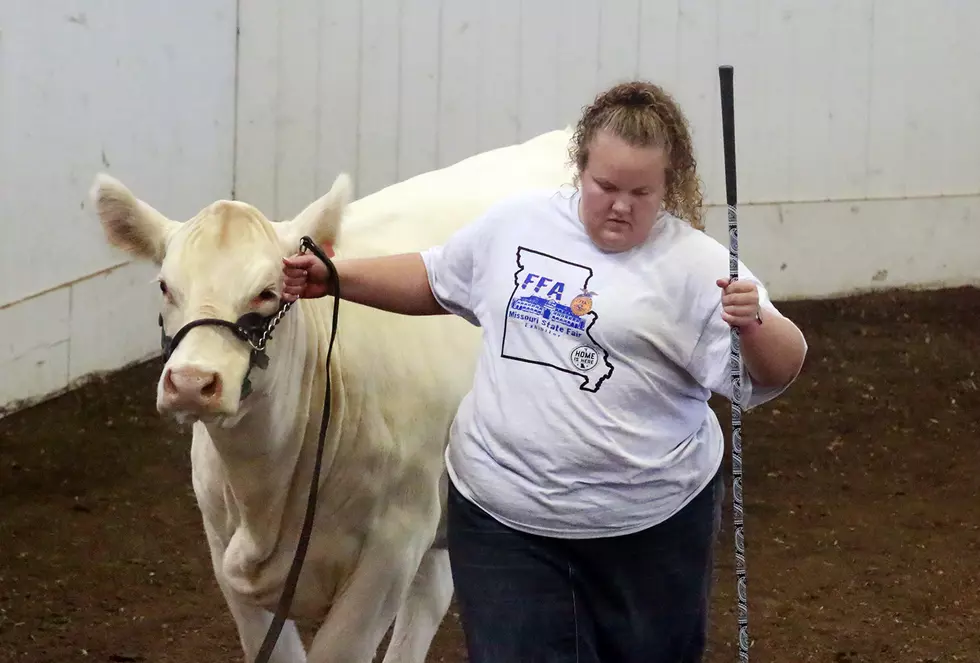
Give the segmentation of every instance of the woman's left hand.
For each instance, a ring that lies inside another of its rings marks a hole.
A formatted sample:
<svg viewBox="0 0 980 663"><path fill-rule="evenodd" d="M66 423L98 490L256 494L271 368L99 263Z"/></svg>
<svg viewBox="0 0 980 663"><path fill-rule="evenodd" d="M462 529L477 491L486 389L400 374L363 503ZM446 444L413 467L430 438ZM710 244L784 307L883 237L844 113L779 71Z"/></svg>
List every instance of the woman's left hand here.
<svg viewBox="0 0 980 663"><path fill-rule="evenodd" d="M717 279L716 284L723 290L722 301L723 308L722 317L730 326L742 328L761 324L759 297L758 289L755 283L749 281L739 280L732 282L728 279Z"/></svg>

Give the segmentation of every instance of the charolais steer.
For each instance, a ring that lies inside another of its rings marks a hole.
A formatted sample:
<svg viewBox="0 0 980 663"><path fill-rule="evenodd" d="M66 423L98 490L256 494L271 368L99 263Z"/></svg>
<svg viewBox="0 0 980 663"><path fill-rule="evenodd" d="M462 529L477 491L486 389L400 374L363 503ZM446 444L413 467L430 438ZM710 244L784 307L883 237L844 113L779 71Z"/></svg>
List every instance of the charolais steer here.
<svg viewBox="0 0 980 663"><path fill-rule="evenodd" d="M569 128L475 155L447 167L417 175L353 202L350 178L341 173L328 192L292 219L273 223L251 204L219 199L185 222L172 220L135 196L117 178L98 174L90 195L109 243L159 267L160 322L166 361L158 381L156 403L159 413L194 424L191 443L192 478L216 579L237 626L246 661L253 661L269 626L297 547L313 473L328 370L330 406L312 533L289 613L270 660L275 663L370 663L394 621L384 662L422 663L452 599L453 585L441 531L445 498L444 450L452 419L471 382L480 347L479 330L455 315L416 317L388 313L343 301L329 367L325 358L331 331L332 297L299 301L281 315L272 335L255 351L254 338L281 309L282 258L296 252L304 235L335 251L337 259L417 251L442 242L503 197L532 188L557 186L572 181L567 152ZM313 619L320 625L307 648L299 636L294 618ZM206 318L229 323L188 325Z"/></svg>

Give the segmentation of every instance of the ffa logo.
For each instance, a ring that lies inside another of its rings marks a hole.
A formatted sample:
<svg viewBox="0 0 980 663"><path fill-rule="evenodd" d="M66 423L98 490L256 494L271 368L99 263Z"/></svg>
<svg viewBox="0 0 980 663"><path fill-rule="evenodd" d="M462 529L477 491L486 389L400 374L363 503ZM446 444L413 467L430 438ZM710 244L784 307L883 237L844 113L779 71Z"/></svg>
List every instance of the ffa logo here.
<svg viewBox="0 0 980 663"><path fill-rule="evenodd" d="M592 309L592 298L596 293L583 289L581 294L575 297L570 304L570 308L575 315L580 317L589 313Z"/></svg>

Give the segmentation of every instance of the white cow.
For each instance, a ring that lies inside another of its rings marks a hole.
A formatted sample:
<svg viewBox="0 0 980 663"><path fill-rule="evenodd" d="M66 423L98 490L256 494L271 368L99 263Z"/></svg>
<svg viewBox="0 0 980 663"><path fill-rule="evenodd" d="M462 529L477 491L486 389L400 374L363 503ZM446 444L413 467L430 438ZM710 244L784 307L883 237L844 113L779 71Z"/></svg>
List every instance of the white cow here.
<svg viewBox="0 0 980 663"><path fill-rule="evenodd" d="M289 616L316 619L321 623L307 654L293 621L287 621L271 660L277 663L369 663L394 618L394 629L384 662L422 662L451 600L453 588L447 554L440 540L445 495L444 446L458 403L470 387L478 352L479 330L453 315L414 318L343 302L329 370L333 394L313 534ZM223 326L197 326L188 331L166 362L158 383L157 408L161 413L194 422L191 452L194 485L217 581L235 620L246 660L253 661L269 625L294 554L306 506L321 419L333 300L298 301L283 317L267 347L268 367L250 366L250 346ZM415 251L443 241L502 197L529 188L570 183L567 148L570 130L545 133L526 142L482 153L443 169L419 175L351 203L350 179L342 173L328 192L290 221L272 222L248 203L219 200L184 223L169 220L108 175L99 175L90 193L110 243L160 266L161 322L167 336L200 317L235 321L247 313L274 314L279 304L282 258L297 251L302 235L335 247L338 259Z"/></svg>

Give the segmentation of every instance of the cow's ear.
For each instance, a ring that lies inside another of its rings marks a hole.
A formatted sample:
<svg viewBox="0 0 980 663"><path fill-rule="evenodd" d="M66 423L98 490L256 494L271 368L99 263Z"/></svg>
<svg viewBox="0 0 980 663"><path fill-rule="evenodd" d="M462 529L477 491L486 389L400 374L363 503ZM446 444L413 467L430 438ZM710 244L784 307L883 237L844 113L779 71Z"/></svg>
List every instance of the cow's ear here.
<svg viewBox="0 0 980 663"><path fill-rule="evenodd" d="M179 226L178 222L169 219L146 203L137 198L118 180L103 173L97 176L90 190L90 198L95 208L107 239L112 245L120 248L135 257L152 261L158 264L162 263L168 238Z"/></svg>
<svg viewBox="0 0 980 663"><path fill-rule="evenodd" d="M352 197L352 180L348 174L342 172L334 181L329 191L321 197L309 205L293 219L280 225L280 235L286 246L287 254L299 251L301 238L308 235L316 244L334 246L337 242L345 210Z"/></svg>

